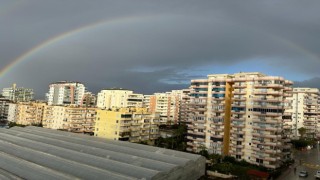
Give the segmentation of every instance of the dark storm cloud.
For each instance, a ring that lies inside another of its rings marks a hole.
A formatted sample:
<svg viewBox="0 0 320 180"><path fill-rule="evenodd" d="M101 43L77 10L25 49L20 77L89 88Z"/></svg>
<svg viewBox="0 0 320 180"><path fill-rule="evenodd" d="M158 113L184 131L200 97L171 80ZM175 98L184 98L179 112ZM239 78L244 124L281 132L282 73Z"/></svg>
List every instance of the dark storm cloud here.
<svg viewBox="0 0 320 180"><path fill-rule="evenodd" d="M295 81L294 83L294 87L307 87L316 88L320 88L320 77L315 77L307 80L301 81Z"/></svg>
<svg viewBox="0 0 320 180"><path fill-rule="evenodd" d="M223 68L254 59L264 59L260 66L269 66L288 72L293 71L306 77L312 78L320 75L318 68L320 66L319 53L320 42L317 37L320 31L319 14L318 9L320 2L316 1L196 1L181 0L155 1L146 0L142 1L121 0L113 1L98 0L94 1L81 0L73 1L14 1L0 0L5 7L0 7L0 58L2 67L8 64L25 52L47 40L62 33L104 20L120 19L124 17L137 17L130 20L102 25L95 28L80 32L39 50L0 79L2 88L14 82L24 86L35 88L40 97L47 91L49 82L61 80L69 80L82 81L94 92L107 87L120 87L132 89L138 92L150 93L188 87L191 78L205 77L207 73L216 73L194 71L200 67L219 67Z"/></svg>

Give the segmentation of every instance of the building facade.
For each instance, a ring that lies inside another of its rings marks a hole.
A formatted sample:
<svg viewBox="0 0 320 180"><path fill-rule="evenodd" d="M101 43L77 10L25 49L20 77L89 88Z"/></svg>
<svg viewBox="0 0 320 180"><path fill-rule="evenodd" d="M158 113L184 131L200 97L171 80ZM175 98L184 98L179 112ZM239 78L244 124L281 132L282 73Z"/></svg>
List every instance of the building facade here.
<svg viewBox="0 0 320 180"><path fill-rule="evenodd" d="M109 110L111 109L101 110L102 109L97 110L96 122L95 127L95 136L115 140L135 142L146 141L152 142L159 137L159 115L155 113L151 113L145 108L121 108L119 109L115 109Z"/></svg>
<svg viewBox="0 0 320 180"><path fill-rule="evenodd" d="M13 86L9 88L3 88L2 95L3 96L7 99L8 99L14 102L27 102L33 100L34 96L34 94L33 89L31 89L20 87L16 87L16 84L13 84Z"/></svg>
<svg viewBox="0 0 320 180"><path fill-rule="evenodd" d="M12 101L6 98L2 97L0 97L0 125L3 125L8 123L9 105Z"/></svg>
<svg viewBox="0 0 320 180"><path fill-rule="evenodd" d="M8 112L8 122L16 122L17 107L17 104L15 103L9 103Z"/></svg>
<svg viewBox="0 0 320 180"><path fill-rule="evenodd" d="M142 107L143 105L143 95L141 94L137 94L133 93L133 91L125 89L119 88L111 88L109 89L105 89L99 92L97 96L97 107L103 109L122 108L127 108Z"/></svg>
<svg viewBox="0 0 320 180"><path fill-rule="evenodd" d="M66 106L46 106L45 111L44 109L43 127L46 128L63 130L76 133L93 134L96 114L96 108L90 107L86 107L74 105L70 105Z"/></svg>
<svg viewBox="0 0 320 180"><path fill-rule="evenodd" d="M291 107L292 86L292 82L281 77L269 76L259 73L220 74L208 75L208 79L199 79L191 81L190 97L188 108L188 118L187 123L188 129L187 144L188 146L187 151L197 152L205 148L210 152L225 155L229 155L234 157L238 160L245 160L245 161L270 168L276 168L280 166L284 160L291 158L291 146L289 142L290 131L285 131L284 124L285 121L291 121L291 115L288 111Z"/></svg>
<svg viewBox="0 0 320 180"><path fill-rule="evenodd" d="M148 107L150 112L156 113L156 112L160 114L160 123L164 125L176 124L179 122L180 110L180 104L182 95L182 91L180 90L174 90L170 92L160 93L155 93L152 95L148 96L148 100L144 101L150 103L146 106Z"/></svg>
<svg viewBox="0 0 320 180"><path fill-rule="evenodd" d="M26 125L37 125L41 126L42 125L44 110L46 106L46 103L40 102L20 102L16 104L16 112L15 119L17 124Z"/></svg>
<svg viewBox="0 0 320 180"><path fill-rule="evenodd" d="M292 122L288 123L288 125L292 130L293 134L293 138L297 138L301 136L299 133L298 129L299 129L303 127L307 130L306 131L305 137L313 138L320 137L319 121L320 109L319 105L320 99L320 93L319 89L315 88L294 88L293 90L292 103L292 110L291 108L292 116Z"/></svg>
<svg viewBox="0 0 320 180"><path fill-rule="evenodd" d="M59 82L51 83L49 86L49 91L46 95L48 101L48 105L71 105L69 104L81 105L82 101L84 98L86 88L85 87L82 83L76 82L61 81Z"/></svg>

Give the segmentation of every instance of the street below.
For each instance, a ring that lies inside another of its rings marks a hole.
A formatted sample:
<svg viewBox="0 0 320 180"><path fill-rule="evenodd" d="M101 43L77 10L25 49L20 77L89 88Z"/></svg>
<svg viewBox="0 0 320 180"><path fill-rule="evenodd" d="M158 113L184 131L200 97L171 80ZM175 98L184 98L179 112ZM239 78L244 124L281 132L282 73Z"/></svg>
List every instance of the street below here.
<svg viewBox="0 0 320 180"><path fill-rule="evenodd" d="M281 176L276 179L278 180L287 180L306 179L315 179L314 175L315 175L317 170L320 170L320 157L319 152L320 154L319 145L318 147L310 150L302 151L295 151L294 155L295 163L287 170L283 172ZM299 177L299 172L301 171L307 171L308 173L308 177ZM294 172L294 168L296 168L296 172Z"/></svg>

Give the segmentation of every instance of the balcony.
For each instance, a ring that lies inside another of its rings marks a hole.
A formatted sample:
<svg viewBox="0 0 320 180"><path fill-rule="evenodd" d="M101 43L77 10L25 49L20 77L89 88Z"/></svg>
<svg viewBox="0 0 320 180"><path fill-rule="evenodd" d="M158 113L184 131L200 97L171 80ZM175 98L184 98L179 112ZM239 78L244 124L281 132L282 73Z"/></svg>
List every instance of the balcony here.
<svg viewBox="0 0 320 180"><path fill-rule="evenodd" d="M284 87L284 86L280 84L276 84L270 83L269 84L265 83L260 83L262 84L254 84L254 87L257 88L268 88L279 89L283 89Z"/></svg>
<svg viewBox="0 0 320 180"><path fill-rule="evenodd" d="M246 97L238 96L234 96L233 99L233 101L246 101Z"/></svg>
<svg viewBox="0 0 320 180"><path fill-rule="evenodd" d="M270 112L252 112L253 115L262 116L272 116L270 117L282 116L283 114L282 113Z"/></svg>
<svg viewBox="0 0 320 180"><path fill-rule="evenodd" d="M282 98L268 97L256 97L252 99L253 101L260 102L260 101L263 102L281 102L284 100Z"/></svg>
<svg viewBox="0 0 320 180"><path fill-rule="evenodd" d="M234 90L233 93L235 95L245 95L246 93L246 91L242 90L243 91L239 90Z"/></svg>
<svg viewBox="0 0 320 180"><path fill-rule="evenodd" d="M245 118L241 117L243 118L232 117L231 120L232 121L245 121Z"/></svg>

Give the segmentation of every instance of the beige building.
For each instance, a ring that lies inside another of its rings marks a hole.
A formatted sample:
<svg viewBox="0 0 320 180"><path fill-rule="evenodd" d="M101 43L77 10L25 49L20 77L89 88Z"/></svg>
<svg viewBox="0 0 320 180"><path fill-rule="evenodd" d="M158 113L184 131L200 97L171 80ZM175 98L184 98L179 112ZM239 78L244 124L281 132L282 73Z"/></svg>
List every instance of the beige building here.
<svg viewBox="0 0 320 180"><path fill-rule="evenodd" d="M106 89L99 92L97 98L97 107L103 109L122 108L138 107L142 107L143 105L143 95L141 94L136 94L132 92L134 91L118 88L113 88L109 89Z"/></svg>
<svg viewBox="0 0 320 180"><path fill-rule="evenodd" d="M225 155L230 155L234 157L238 160L245 160L245 161L270 168L277 168L287 159L291 158L291 146L288 144L290 132L285 129L284 122L291 121L291 115L288 111L291 107L292 86L292 82L281 77L269 76L259 73L254 72L252 73L220 74L208 75L208 79L199 79L191 81L190 99L188 108L189 112L188 117L188 135L187 150L194 152L200 151L203 147L207 148L209 152Z"/></svg>
<svg viewBox="0 0 320 180"><path fill-rule="evenodd" d="M145 108L122 108L116 109L97 110L95 129L94 136L100 137L108 139L126 141L134 142L147 141L152 142L159 137L159 115L155 113L151 113Z"/></svg>
<svg viewBox="0 0 320 180"><path fill-rule="evenodd" d="M320 97L320 93L319 89L315 88L294 88L293 90L292 103L292 109L290 110L292 113L292 122L289 122L288 125L292 130L293 134L293 138L298 138L296 137L300 136L298 129L302 127L306 128L307 129L306 133L306 137L310 137L314 138L316 137L320 137L319 131L320 129L319 124L320 106L319 108Z"/></svg>
<svg viewBox="0 0 320 180"><path fill-rule="evenodd" d="M71 105L67 106L46 106L44 113L43 125L45 128L56 129L64 130L77 133L82 133L93 134L94 128L96 109L96 108L89 107L85 107L74 105Z"/></svg>
<svg viewBox="0 0 320 180"><path fill-rule="evenodd" d="M16 112L15 119L17 124L28 125L42 125L44 110L46 106L46 103L40 102L20 102L16 104L15 111Z"/></svg>
<svg viewBox="0 0 320 180"><path fill-rule="evenodd" d="M154 113L156 112L160 114L160 123L163 124L176 124L179 122L180 108L180 103L182 96L182 91L180 90L174 90L170 92L160 93L155 93L152 95L148 96L148 100L144 101L150 103L146 106L149 108L149 111Z"/></svg>

